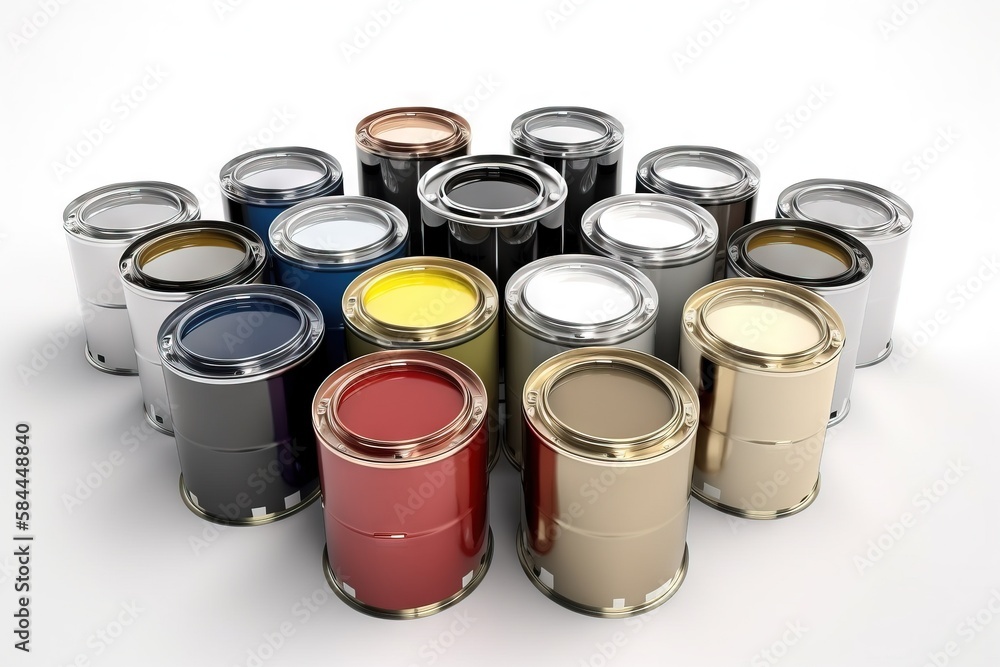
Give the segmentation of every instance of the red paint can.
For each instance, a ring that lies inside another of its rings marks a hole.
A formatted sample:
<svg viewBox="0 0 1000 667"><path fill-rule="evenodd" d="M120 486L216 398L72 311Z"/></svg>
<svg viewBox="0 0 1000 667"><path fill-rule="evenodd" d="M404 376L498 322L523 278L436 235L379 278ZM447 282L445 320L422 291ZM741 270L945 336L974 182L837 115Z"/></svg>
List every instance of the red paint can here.
<svg viewBox="0 0 1000 667"><path fill-rule="evenodd" d="M318 439L327 546L322 560L328 583L343 600L365 613L388 618L413 618L436 613L461 600L474 589L488 569L493 552L488 517L488 467L487 390L478 376L461 362L432 351L400 350L371 353L345 364L325 380L313 400L313 423Z"/></svg>

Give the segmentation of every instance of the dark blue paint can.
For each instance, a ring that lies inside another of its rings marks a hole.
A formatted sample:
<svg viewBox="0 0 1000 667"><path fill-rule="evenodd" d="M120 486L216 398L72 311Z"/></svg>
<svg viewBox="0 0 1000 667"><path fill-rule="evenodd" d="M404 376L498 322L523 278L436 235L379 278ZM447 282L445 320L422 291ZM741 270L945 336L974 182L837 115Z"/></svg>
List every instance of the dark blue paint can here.
<svg viewBox="0 0 1000 667"><path fill-rule="evenodd" d="M361 273L379 263L405 255L408 238L407 220L399 208L382 200L360 196L319 197L299 204L281 213L271 225L268 236L272 251L275 283L301 292L316 302L323 314L327 329L325 345L329 362L337 367L346 361L342 299L347 286Z"/></svg>

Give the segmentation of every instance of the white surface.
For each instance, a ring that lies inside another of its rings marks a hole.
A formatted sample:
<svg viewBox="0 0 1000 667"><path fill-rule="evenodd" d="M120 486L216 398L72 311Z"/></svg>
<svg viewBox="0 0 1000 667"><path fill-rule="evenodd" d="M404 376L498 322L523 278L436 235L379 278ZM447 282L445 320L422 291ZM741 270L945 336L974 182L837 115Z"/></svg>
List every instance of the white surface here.
<svg viewBox="0 0 1000 667"><path fill-rule="evenodd" d="M988 2L903 0L654 2L313 2L68 2L15 52L10 38L49 2L8 0L2 10L4 216L0 222L0 269L4 283L2 452L0 459L0 665L95 665L248 665L268 640L281 645L262 665L924 665L935 652L940 665L996 665L1000 656L1000 458L996 434L997 266L1000 228L990 207L996 188L1000 6ZM522 573L513 549L518 479L504 460L492 477L494 564L482 584L465 602L442 614L413 622L387 622L355 613L328 591L320 565L323 536L319 504L278 524L248 529L215 527L196 518L179 500L173 442L144 426L138 380L101 374L85 364L74 285L60 221L64 204L92 187L123 180L158 178L194 189L210 219L222 216L216 178L223 163L257 144L312 146L333 153L345 166L347 194L358 193L352 130L372 111L406 103L454 107L470 119L474 152L507 152L509 123L525 110L552 104L585 105L608 111L625 123L625 191L632 192L634 165L648 151L669 144L706 143L748 154L762 167L759 217L771 217L778 192L797 180L825 176L858 179L901 190L916 212L896 327L893 359L857 373L850 415L827 440L820 498L800 516L764 523L736 521L693 500L689 532L690 572L676 596L656 612L623 622L572 614L541 595ZM19 419L32 425L33 649L28 657L12 649L13 435ZM349 62L341 50L375 13L390 20ZM52 166L88 136L101 139L81 163L59 175ZM70 513L62 501L89 478L97 487ZM855 562L880 541L889 549L862 572ZM691 39L706 44L691 64L675 64ZM41 371L24 381L17 370L34 359ZM895 14L900 27L885 37L879 26Z"/></svg>

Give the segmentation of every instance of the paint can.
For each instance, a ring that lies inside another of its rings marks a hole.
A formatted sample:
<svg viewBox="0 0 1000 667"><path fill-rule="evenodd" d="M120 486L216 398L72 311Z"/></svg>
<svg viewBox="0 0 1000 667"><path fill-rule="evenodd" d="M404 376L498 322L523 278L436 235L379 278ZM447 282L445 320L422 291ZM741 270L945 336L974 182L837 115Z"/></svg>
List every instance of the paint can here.
<svg viewBox="0 0 1000 667"><path fill-rule="evenodd" d="M220 173L220 188L223 193L224 219L249 227L268 243L270 225L279 213L303 201L317 197L342 195L344 191L342 166L333 156L321 151L304 147L274 147L254 150L235 157L223 166Z"/></svg>
<svg viewBox="0 0 1000 667"><path fill-rule="evenodd" d="M338 367L347 360L345 346L342 301L347 286L362 272L384 261L403 256L407 247L407 222L402 212L393 205L369 197L337 196L312 199L281 212L271 225L269 234L276 284L298 290L317 303L323 313L326 330L324 345L331 367Z"/></svg>
<svg viewBox="0 0 1000 667"><path fill-rule="evenodd" d="M363 119L357 126L355 136L358 164L360 194L388 202L401 210L409 222L409 241L407 255L424 255L422 232L420 222L420 201L417 195L418 181L434 166L453 158L470 154L471 132L468 122L460 116L446 110L428 107L399 107L376 112Z"/></svg>
<svg viewBox="0 0 1000 667"><path fill-rule="evenodd" d="M858 238L872 252L873 264L870 289L857 358L857 367L871 366L887 358L892 351L892 334L913 216L912 208L898 196L884 189L862 182L833 179L815 179L801 182L788 187L779 196L776 216L827 223Z"/></svg>
<svg viewBox="0 0 1000 667"><path fill-rule="evenodd" d="M452 258L474 266L488 275L501 293L514 271L532 260L563 253L563 225L567 192L566 181L551 167L534 159L507 155L477 155L457 158L441 164L427 172L418 185L426 255Z"/></svg>
<svg viewBox="0 0 1000 667"><path fill-rule="evenodd" d="M638 270L611 259L589 255L560 255L534 261L516 272L508 283L505 296L506 310L506 355L505 378L506 433L503 439L505 453L515 468L521 469L522 439L522 414L521 396L525 381L538 365L559 353L573 348L599 346L619 347L652 354L658 314L657 297L654 285Z"/></svg>
<svg viewBox="0 0 1000 667"><path fill-rule="evenodd" d="M119 262L120 279L123 284L138 365L138 371L146 418L151 426L168 435L173 433L171 405L167 399L160 359L158 333L163 322L181 304L197 294L220 286L261 282L266 266L266 253L261 239L251 229L229 222L199 220L162 226L135 239L124 251Z"/></svg>
<svg viewBox="0 0 1000 667"><path fill-rule="evenodd" d="M819 468L843 341L844 322L825 299L802 287L769 279L732 278L713 283L694 293L685 305L679 367L696 388L700 401L700 420L691 492L708 505L743 518L772 519L795 514L812 504L820 489Z"/></svg>
<svg viewBox="0 0 1000 667"><path fill-rule="evenodd" d="M583 237L589 252L613 258L638 269L652 281L658 295L659 313L656 328L655 356L677 367L681 318L685 302L690 295L714 279L715 253L718 237L717 222L705 209L684 199L658 194L624 194L604 200L587 211L582 222Z"/></svg>
<svg viewBox="0 0 1000 667"><path fill-rule="evenodd" d="M655 357L631 350L598 347L569 350L542 363L527 379L524 389L524 467L522 471L522 515L517 537L517 552L524 571L536 587L558 603L581 613L603 617L625 617L647 611L665 602L679 589L687 571L686 539L692 466L698 420L698 403L694 389L679 371Z"/></svg>
<svg viewBox="0 0 1000 667"><path fill-rule="evenodd" d="M637 168L636 191L640 193L660 193L682 198L702 206L715 218L719 231L714 272L714 280L725 278L726 268L727 240L736 229L753 221L760 179L759 169L752 161L731 151L707 146L684 145L664 148L652 152L643 157Z"/></svg>
<svg viewBox="0 0 1000 667"><path fill-rule="evenodd" d="M133 239L159 226L199 218L200 210L196 197L186 189L168 183L151 181L136 181L109 185L89 191L72 201L64 210L64 228L81 307L86 338L86 358L94 368L111 374L136 375L138 368L118 266L123 251Z"/></svg>
<svg viewBox="0 0 1000 667"><path fill-rule="evenodd" d="M746 277L769 278L802 286L821 296L834 307L844 323L844 342L838 365L837 376L828 426L833 426L845 418L850 408L850 399L873 266L872 254L862 242L850 235L824 223L786 219L757 221L741 228L729 238L728 272L730 277Z"/></svg>
<svg viewBox="0 0 1000 667"><path fill-rule="evenodd" d="M391 260L378 265L361 274L345 290L342 304L348 358L352 359L381 350L433 350L458 360L473 369L485 384L488 398L489 466L492 470L499 456L499 298L496 288L484 273L464 263L445 258L419 256Z"/></svg>
<svg viewBox="0 0 1000 667"><path fill-rule="evenodd" d="M228 525L258 525L278 520L302 509L319 496L318 464L310 408L311 396L329 370L318 353L324 331L321 311L307 297L286 288L268 285L235 285L217 288L193 297L170 315L159 330L159 349L168 396L173 410L174 433L181 467L180 490L186 506L203 519Z"/></svg>
<svg viewBox="0 0 1000 667"><path fill-rule="evenodd" d="M489 568L493 547L488 517L488 476L487 393L482 381L468 366L434 351L396 350L373 353L349 362L326 379L317 391L312 405L314 430L318 439L327 545L322 558L326 579L338 596L358 610L384 618L416 618L436 613L462 600L479 584Z"/></svg>
<svg viewBox="0 0 1000 667"><path fill-rule="evenodd" d="M600 111L583 107L557 107L536 108L519 116L512 122L511 133L512 153L542 161L555 169L566 181L568 193L566 203L564 229L564 247L566 252L575 253L584 252L580 231L580 223L585 212L596 203L621 192L622 163L624 130L620 121Z"/></svg>

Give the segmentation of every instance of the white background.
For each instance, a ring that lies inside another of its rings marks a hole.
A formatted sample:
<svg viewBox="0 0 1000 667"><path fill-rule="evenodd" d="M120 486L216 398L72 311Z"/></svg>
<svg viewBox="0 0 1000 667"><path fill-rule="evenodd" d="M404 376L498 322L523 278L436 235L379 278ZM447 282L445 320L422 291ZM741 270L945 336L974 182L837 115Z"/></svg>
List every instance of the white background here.
<svg viewBox="0 0 1000 667"><path fill-rule="evenodd" d="M993 2L900 0L641 2L367 0L349 3L236 1L162 2L76 0L62 4L32 0L5 0L0 11L4 208L0 222L2 419L0 423L0 663L7 665L254 665L254 652L268 665L342 664L763 665L763 649L794 665L996 665L1000 653L1000 588L1000 454L992 424L997 408L996 250L1000 239L996 215L1000 8ZM178 463L171 439L144 431L138 379L104 375L87 366L79 333L60 350L50 341L80 318L60 216L72 197L108 182L145 179L172 181L197 192L207 219L222 215L215 182L221 165L254 142L310 146L331 152L345 165L347 194L358 192L352 130L359 118L384 107L422 104L456 108L472 122L474 152L507 152L509 122L522 111L549 104L588 105L614 114L626 125L624 192L633 192L635 164L649 150L676 143L708 143L753 156L763 171L757 217L771 217L779 190L801 178L854 178L902 191L916 212L890 362L857 372L851 415L828 438L819 500L802 514L776 522L738 522L693 501L689 536L691 571L677 595L658 611L631 621L596 620L566 611L537 592L522 573L513 550L518 486L506 461L492 474L492 524L498 545L493 565L481 587L454 609L419 621L386 622L355 613L328 592L319 564L323 538L320 506L268 527L218 529L189 513L177 494ZM32 427L32 654L13 650L14 425L21 420ZM344 53L373 15L397 10L358 53ZM117 451L123 462L94 489L79 487ZM285 624L293 631L274 652L264 643ZM306 615L300 601L313 595L324 602ZM888 532L908 512L912 526ZM68 496L90 495L68 509ZM67 165L70 150L88 153ZM132 621L121 605L140 608Z"/></svg>

